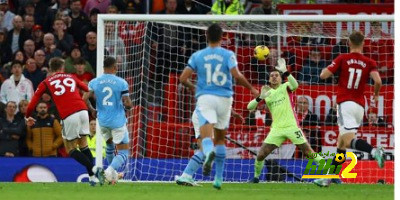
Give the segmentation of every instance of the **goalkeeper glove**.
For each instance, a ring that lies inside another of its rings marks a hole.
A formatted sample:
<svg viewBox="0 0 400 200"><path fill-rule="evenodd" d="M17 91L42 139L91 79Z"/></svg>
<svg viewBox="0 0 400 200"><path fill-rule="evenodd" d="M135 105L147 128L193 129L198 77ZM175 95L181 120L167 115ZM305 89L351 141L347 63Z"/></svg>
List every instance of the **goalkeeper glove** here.
<svg viewBox="0 0 400 200"><path fill-rule="evenodd" d="M287 71L286 62L284 58L279 58L277 62L277 66L274 68L280 71L282 73L288 72Z"/></svg>
<svg viewBox="0 0 400 200"><path fill-rule="evenodd" d="M267 85L264 85L261 90L260 98L263 99L267 98L269 95L269 93L268 93L271 88Z"/></svg>

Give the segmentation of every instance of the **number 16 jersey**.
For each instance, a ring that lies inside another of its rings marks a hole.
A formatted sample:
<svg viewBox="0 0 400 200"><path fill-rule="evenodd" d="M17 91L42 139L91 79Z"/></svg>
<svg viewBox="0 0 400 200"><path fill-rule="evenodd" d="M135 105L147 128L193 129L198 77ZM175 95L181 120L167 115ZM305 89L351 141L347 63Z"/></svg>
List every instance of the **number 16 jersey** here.
<svg viewBox="0 0 400 200"><path fill-rule="evenodd" d="M358 53L350 53L346 54L342 54L335 59L327 68L333 73L339 72L337 103L339 104L346 101L351 101L355 102L363 107L365 106L364 91L365 86L372 71L377 71L377 65L375 61Z"/></svg>
<svg viewBox="0 0 400 200"><path fill-rule="evenodd" d="M49 93L56 107L61 119L64 119L71 115L75 113L83 110L87 110L87 107L80 94L80 89L87 92L88 88L87 85L78 79L74 75L63 73L56 73L53 75L48 77L40 83L32 98L32 99L27 108L26 117L30 117L36 106L39 101L44 93Z"/></svg>
<svg viewBox="0 0 400 200"><path fill-rule="evenodd" d="M94 79L89 82L89 91L93 91L96 97L96 107L98 120L101 127L105 127L113 129L121 127L125 125L127 121L122 101L122 96L129 96L129 90L128 83L123 79L113 74L104 74L99 77Z"/></svg>

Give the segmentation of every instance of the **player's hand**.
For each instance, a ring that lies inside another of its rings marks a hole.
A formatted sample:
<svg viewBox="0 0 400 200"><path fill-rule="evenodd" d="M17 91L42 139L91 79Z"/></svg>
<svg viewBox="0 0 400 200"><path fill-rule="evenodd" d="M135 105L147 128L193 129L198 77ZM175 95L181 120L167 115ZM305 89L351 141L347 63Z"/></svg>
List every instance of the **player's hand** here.
<svg viewBox="0 0 400 200"><path fill-rule="evenodd" d="M29 126L29 127L34 125L36 121L34 118L30 117L25 119L26 121L27 126Z"/></svg>
<svg viewBox="0 0 400 200"><path fill-rule="evenodd" d="M233 117L240 120L242 124L243 124L245 120L240 114L236 112L232 112L232 117Z"/></svg>
<svg viewBox="0 0 400 200"><path fill-rule="evenodd" d="M280 71L282 73L288 72L287 71L286 62L284 58L279 58L277 62L277 66L274 68Z"/></svg>
<svg viewBox="0 0 400 200"><path fill-rule="evenodd" d="M267 85L264 85L261 89L261 91L260 98L263 99L267 98L268 97L268 93L271 88Z"/></svg>

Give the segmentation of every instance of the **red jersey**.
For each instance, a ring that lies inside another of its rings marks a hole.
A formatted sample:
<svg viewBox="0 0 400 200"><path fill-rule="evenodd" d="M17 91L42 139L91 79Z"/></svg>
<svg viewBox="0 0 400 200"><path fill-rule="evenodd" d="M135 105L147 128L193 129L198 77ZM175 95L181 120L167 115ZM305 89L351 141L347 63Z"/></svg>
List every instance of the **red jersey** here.
<svg viewBox="0 0 400 200"><path fill-rule="evenodd" d="M347 101L352 101L357 103L364 107L365 105L364 93L364 89L371 72L373 71L377 71L377 65L375 61L359 53L349 53L340 55L326 68L333 73L339 71L337 103L341 103Z"/></svg>
<svg viewBox="0 0 400 200"><path fill-rule="evenodd" d="M81 75L76 74L78 73L71 73L74 75L80 80L85 83L86 83L86 84L94 78L94 77L91 73L87 72L85 72Z"/></svg>
<svg viewBox="0 0 400 200"><path fill-rule="evenodd" d="M61 73L57 73L47 78L40 83L31 100L28 106L26 113L26 117L30 117L41 97L43 93L48 92L51 96L55 104L61 119L65 119L70 115L83 110L87 110L87 107L80 94L79 89L83 90L88 92L88 88L86 84L81 81L71 74Z"/></svg>

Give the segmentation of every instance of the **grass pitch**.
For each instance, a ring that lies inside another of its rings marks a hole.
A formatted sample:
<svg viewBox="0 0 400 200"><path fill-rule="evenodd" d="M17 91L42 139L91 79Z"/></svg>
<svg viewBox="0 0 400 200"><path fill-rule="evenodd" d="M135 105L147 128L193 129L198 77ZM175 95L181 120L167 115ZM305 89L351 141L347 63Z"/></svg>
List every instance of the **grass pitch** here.
<svg viewBox="0 0 400 200"><path fill-rule="evenodd" d="M92 187L87 183L0 183L0 200L57 200L61 199L74 200L113 200L122 200L126 199L133 200L143 200L147 199L152 200L163 200L167 199L176 200L212 200L231 200L235 199L242 200L255 200L259 199L266 200L331 200L346 199L378 200L394 199L394 185L368 185L350 184L332 185L328 188L321 188L312 184L270 183L265 184L229 183L224 183L219 191L213 188L210 183L202 184L202 187L191 187L181 186L171 183L119 183L116 185L108 185Z"/></svg>

